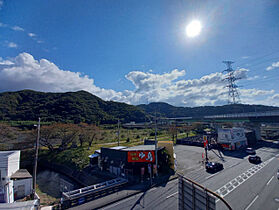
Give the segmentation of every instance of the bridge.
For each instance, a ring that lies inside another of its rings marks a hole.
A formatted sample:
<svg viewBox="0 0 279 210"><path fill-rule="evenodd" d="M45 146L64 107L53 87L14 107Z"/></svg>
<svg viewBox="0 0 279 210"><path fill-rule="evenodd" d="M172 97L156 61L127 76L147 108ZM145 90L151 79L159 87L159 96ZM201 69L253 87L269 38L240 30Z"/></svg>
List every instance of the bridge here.
<svg viewBox="0 0 279 210"><path fill-rule="evenodd" d="M185 117L165 118L160 118L163 120L173 120L192 121L202 121L209 122L221 120L222 121L229 121L236 120L252 122L260 122L279 123L279 111L267 111L265 112L258 112L238 113L231 114L211 115L205 116L189 117Z"/></svg>
<svg viewBox="0 0 279 210"><path fill-rule="evenodd" d="M89 186L71 191L62 193L61 203L62 209L70 208L71 207L82 204L91 200L93 200L97 198L117 191L122 187L128 183L128 180L119 177L115 179Z"/></svg>

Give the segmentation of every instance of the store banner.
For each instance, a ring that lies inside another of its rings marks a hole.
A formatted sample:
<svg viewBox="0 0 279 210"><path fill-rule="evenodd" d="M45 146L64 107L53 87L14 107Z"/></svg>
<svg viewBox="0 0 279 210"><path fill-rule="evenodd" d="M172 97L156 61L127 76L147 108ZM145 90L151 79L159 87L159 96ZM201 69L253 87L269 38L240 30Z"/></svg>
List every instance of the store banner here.
<svg viewBox="0 0 279 210"><path fill-rule="evenodd" d="M128 151L128 162L146 162L151 163L155 162L155 156L154 151Z"/></svg>

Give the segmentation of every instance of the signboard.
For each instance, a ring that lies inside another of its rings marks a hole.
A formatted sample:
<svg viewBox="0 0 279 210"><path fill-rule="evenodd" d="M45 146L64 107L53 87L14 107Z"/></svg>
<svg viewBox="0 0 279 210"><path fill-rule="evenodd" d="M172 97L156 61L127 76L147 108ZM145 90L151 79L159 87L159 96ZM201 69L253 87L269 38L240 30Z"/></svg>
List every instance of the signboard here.
<svg viewBox="0 0 279 210"><path fill-rule="evenodd" d="M204 135L203 138L204 147L206 147L208 144L207 136Z"/></svg>
<svg viewBox="0 0 279 210"><path fill-rule="evenodd" d="M155 162L155 158L154 151L128 151L128 162L146 162L151 163Z"/></svg>
<svg viewBox="0 0 279 210"><path fill-rule="evenodd" d="M215 210L216 206L215 197L200 187L180 177L179 180L179 189L178 193L179 199L179 210L190 209L200 209Z"/></svg>

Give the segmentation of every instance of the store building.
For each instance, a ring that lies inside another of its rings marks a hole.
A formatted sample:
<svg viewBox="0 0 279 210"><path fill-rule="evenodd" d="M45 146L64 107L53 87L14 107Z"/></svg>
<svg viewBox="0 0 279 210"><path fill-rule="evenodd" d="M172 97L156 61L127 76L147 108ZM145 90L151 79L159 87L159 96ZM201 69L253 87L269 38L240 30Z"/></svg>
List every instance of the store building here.
<svg viewBox="0 0 279 210"><path fill-rule="evenodd" d="M153 176L156 172L156 164L155 145L138 145L140 146L128 147L119 146L121 147L101 148L100 161L100 165L102 170L106 170L118 176L126 177L130 180L138 179ZM158 172L162 172L169 163L169 157L164 147L159 146L157 151L158 157Z"/></svg>
<svg viewBox="0 0 279 210"><path fill-rule="evenodd" d="M247 139L245 135L245 132L244 128L239 128L233 127L235 128L218 128L218 134L217 143L221 145L223 149L230 150L236 150L247 147L248 143L247 144Z"/></svg>

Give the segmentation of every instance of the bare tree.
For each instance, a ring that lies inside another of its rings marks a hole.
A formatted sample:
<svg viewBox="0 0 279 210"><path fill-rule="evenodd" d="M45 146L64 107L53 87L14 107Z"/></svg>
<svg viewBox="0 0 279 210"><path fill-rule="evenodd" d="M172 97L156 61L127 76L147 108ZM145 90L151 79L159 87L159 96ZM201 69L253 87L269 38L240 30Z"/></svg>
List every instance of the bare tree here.
<svg viewBox="0 0 279 210"><path fill-rule="evenodd" d="M57 134L56 129L56 125L54 124L52 125L46 126L42 126L40 132L40 143L42 146L46 146L50 151L53 151L55 146L58 145Z"/></svg>
<svg viewBox="0 0 279 210"><path fill-rule="evenodd" d="M60 141L60 146L58 147L62 150L66 150L70 143L75 143L75 142L78 137L79 129L77 125L73 124L68 124L56 123L58 124L54 124L57 137Z"/></svg>
<svg viewBox="0 0 279 210"><path fill-rule="evenodd" d="M172 141L176 140L175 139L175 135L177 138L177 128L175 124L171 124L169 127L169 131L172 137Z"/></svg>
<svg viewBox="0 0 279 210"><path fill-rule="evenodd" d="M101 135L101 131L99 127L93 124L89 125L87 130L88 138L88 149L90 149L90 146L91 148L93 142L95 141L93 140L97 141L97 140L100 136Z"/></svg>

